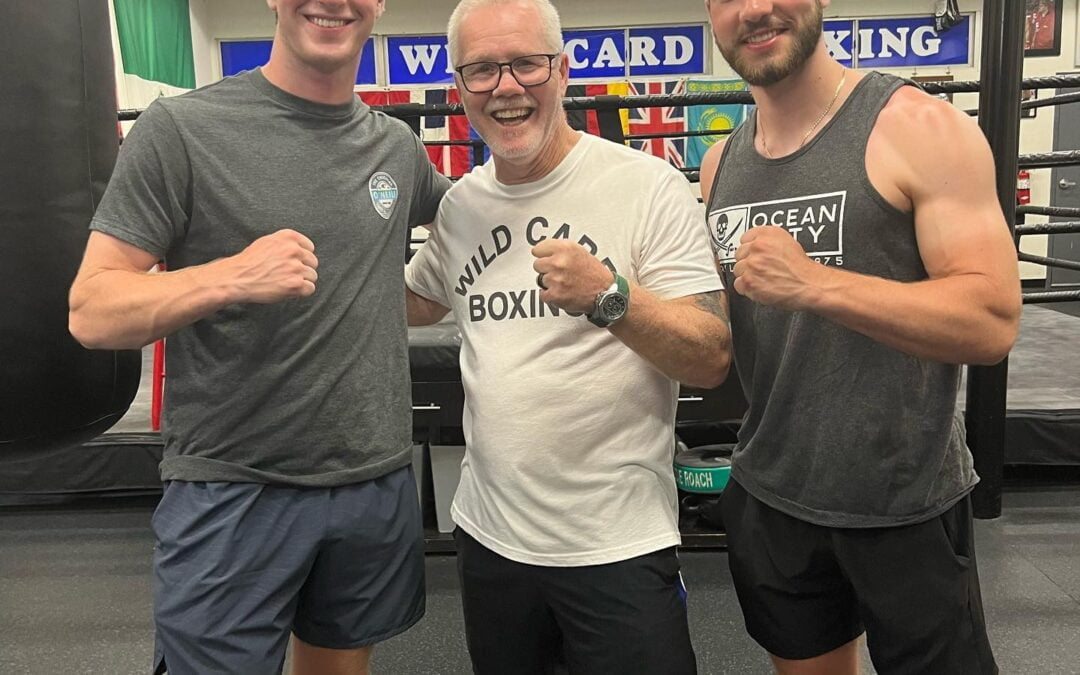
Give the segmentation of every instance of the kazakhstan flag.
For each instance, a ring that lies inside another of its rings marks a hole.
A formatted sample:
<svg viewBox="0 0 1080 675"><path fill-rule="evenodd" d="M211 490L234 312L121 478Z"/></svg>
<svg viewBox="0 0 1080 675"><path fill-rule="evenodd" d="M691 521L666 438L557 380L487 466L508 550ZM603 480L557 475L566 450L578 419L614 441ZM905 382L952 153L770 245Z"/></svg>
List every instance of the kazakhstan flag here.
<svg viewBox="0 0 1080 675"><path fill-rule="evenodd" d="M745 120L747 106L742 104L695 105L688 108L687 126L688 130L697 131L707 130L720 132L731 131ZM686 93L701 93L739 91L746 91L745 81L739 80L689 80L686 86ZM705 153L722 135L714 136L697 136L687 138L686 167L700 167Z"/></svg>

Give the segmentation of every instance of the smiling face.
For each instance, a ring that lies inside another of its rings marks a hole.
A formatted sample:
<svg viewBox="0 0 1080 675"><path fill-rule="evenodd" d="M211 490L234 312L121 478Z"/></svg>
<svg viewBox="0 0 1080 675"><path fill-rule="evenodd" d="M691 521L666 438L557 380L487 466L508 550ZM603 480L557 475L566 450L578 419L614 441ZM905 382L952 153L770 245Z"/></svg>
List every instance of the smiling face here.
<svg viewBox="0 0 1080 675"><path fill-rule="evenodd" d="M715 41L725 59L736 73L751 85L766 86L779 82L800 69L809 59L821 41L823 7L828 5L828 0L706 0Z"/></svg>
<svg viewBox="0 0 1080 675"><path fill-rule="evenodd" d="M383 13L385 0L267 0L267 4L278 16L272 59L276 57L296 70L313 70L324 75L332 75L348 69L354 78L361 51L372 31L375 20Z"/></svg>
<svg viewBox="0 0 1080 675"><path fill-rule="evenodd" d="M458 82L463 104L470 122L487 144L497 159L521 163L533 162L553 141L567 122L561 103L568 82L569 66L565 57L560 54L553 60L550 80L536 86L524 87L517 82L507 67L503 67L498 83L493 91L478 94L469 92ZM458 65L463 66L481 61L508 62L523 56L561 53L558 45L549 44L537 27L540 23L539 12L528 4L506 3L475 8L460 23Z"/></svg>

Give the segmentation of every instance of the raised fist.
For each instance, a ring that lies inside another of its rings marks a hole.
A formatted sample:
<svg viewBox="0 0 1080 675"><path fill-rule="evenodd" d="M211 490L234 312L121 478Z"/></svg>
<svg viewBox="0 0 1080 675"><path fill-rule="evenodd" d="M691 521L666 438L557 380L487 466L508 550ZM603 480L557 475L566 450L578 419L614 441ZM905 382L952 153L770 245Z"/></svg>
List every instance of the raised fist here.
<svg viewBox="0 0 1080 675"><path fill-rule="evenodd" d="M233 281L239 288L242 301L267 304L291 298L311 296L315 291L318 262L312 241L302 234L290 229L283 229L255 240L241 252L228 259L233 276Z"/></svg>

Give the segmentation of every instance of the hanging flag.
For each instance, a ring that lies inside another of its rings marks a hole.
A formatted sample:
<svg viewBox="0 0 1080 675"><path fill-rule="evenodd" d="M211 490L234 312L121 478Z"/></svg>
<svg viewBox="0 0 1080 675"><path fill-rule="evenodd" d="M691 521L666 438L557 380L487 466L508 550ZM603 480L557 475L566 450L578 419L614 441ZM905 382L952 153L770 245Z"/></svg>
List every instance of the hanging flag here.
<svg viewBox="0 0 1080 675"><path fill-rule="evenodd" d="M182 89L194 89L195 81L191 28L188 0L114 0L116 27L122 59L123 71L149 82L159 83Z"/></svg>
<svg viewBox="0 0 1080 675"><path fill-rule="evenodd" d="M405 90L366 90L356 92L357 96L368 106L383 106L413 103L412 92Z"/></svg>
<svg viewBox="0 0 1080 675"><path fill-rule="evenodd" d="M426 150L432 162L440 172L447 176L458 177L470 171L473 166L472 157L472 147L467 145L433 145L432 142L455 140L480 140L464 115L428 115L420 118L421 140L427 144ZM441 87L428 89L399 89L358 91L357 95L368 105L379 106L413 103L433 105L459 102L458 91Z"/></svg>
<svg viewBox="0 0 1080 675"><path fill-rule="evenodd" d="M421 124L423 142L473 140L472 130L465 115L449 115L447 116L428 116L423 118ZM467 145L428 146L428 152L433 162L440 172L449 177L459 177L470 171L473 165L472 158L472 147ZM422 90L424 98L422 102L429 104L460 103L460 98L456 88L438 88Z"/></svg>
<svg viewBox="0 0 1080 675"><path fill-rule="evenodd" d="M637 108L629 110L629 135L644 134L677 134L686 132L686 121L685 108L680 106L665 106L661 107ZM685 136L676 136L642 140L630 140L631 147L635 148L664 159L677 168L683 168L685 164L686 140ZM659 82L630 82L630 95L671 96L684 94L685 90L685 81L680 80Z"/></svg>
<svg viewBox="0 0 1080 675"><path fill-rule="evenodd" d="M566 97L593 97L607 95L625 96L629 93L630 85L626 82L616 82L604 84L570 85L567 89ZM596 110L574 110L567 112L568 122L572 128L594 135L600 135L599 123ZM629 131L629 109L621 109L619 113L624 137Z"/></svg>
<svg viewBox="0 0 1080 675"><path fill-rule="evenodd" d="M747 106L743 104L710 104L689 107L687 129L693 131L732 131L745 119ZM687 82L686 93L698 93L746 91L745 81L737 80L692 80ZM685 164L689 167L700 167L707 150L725 135L689 137Z"/></svg>

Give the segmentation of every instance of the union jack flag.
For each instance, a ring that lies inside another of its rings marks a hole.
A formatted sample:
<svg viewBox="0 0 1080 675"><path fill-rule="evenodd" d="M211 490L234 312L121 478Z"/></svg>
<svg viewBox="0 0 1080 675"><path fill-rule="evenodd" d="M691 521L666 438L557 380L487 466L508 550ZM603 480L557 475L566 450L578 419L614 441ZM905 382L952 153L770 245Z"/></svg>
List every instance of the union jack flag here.
<svg viewBox="0 0 1080 675"><path fill-rule="evenodd" d="M686 112L684 107L653 107L647 108L629 109L629 131L630 135L686 132L687 128ZM664 159L677 168L685 167L686 137L682 136L673 138L660 138L644 140L630 140L631 147ZM629 95L680 95L685 93L685 80L657 82L631 82Z"/></svg>

